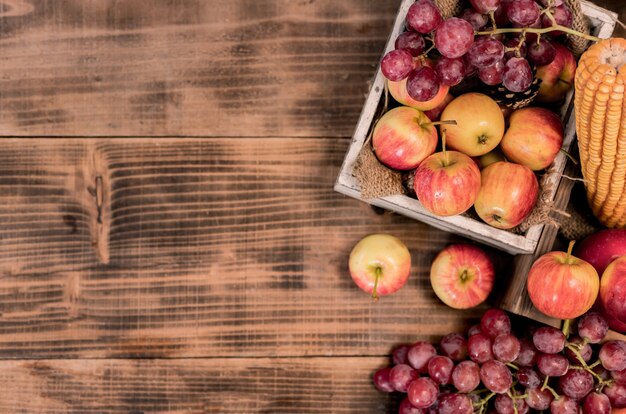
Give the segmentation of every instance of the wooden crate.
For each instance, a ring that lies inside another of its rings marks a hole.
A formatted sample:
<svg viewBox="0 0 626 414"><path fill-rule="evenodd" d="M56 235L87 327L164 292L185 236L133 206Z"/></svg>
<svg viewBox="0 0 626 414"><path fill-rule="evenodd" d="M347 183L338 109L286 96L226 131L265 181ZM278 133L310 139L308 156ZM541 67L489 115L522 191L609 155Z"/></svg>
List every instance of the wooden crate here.
<svg viewBox="0 0 626 414"><path fill-rule="evenodd" d="M436 216L425 210L417 199L404 195L397 195L367 200L362 198L357 178L353 175L354 165L360 151L371 129L376 116L382 109L384 102L383 92L385 80L379 67L357 124L353 138L335 185L335 190L349 196L366 202L413 218L444 230L459 234L513 254L533 254L539 243L545 226L541 224L533 226L524 234L517 234L510 231L495 228L483 222L464 215L445 217ZM613 31L618 15L588 2L582 1L583 13L590 19L593 35L602 38L609 38ZM560 115L564 122L565 128L564 149L569 151L575 140L575 123L572 113L573 99L573 91L570 91L560 110ZM560 152L557 156L551 169L555 173L543 176L541 180L542 186L549 185L552 189L548 195L549 200L554 200L557 196L559 180L567 161L566 155ZM395 39L404 29L406 12L414 0L403 0L398 13L390 36L387 42L384 54L393 49Z"/></svg>

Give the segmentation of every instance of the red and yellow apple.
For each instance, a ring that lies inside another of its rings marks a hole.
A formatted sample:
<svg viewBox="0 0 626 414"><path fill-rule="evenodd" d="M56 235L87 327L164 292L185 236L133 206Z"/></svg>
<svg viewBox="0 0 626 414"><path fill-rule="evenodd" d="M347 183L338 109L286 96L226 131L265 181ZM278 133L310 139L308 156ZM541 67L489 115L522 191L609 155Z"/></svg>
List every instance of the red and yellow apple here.
<svg viewBox="0 0 626 414"><path fill-rule="evenodd" d="M610 263L606 268L602 275L600 285L600 301L605 312L619 322L626 323L626 256L621 256Z"/></svg>
<svg viewBox="0 0 626 414"><path fill-rule="evenodd" d="M534 262L528 274L527 285L528 294L535 307L547 316L560 319L572 319L580 316L590 309L598 296L600 281L597 273L593 266L583 260L572 255L573 242L571 242L567 252L554 251L544 254Z"/></svg>
<svg viewBox="0 0 626 414"><path fill-rule="evenodd" d="M494 282L494 266L488 255L480 248L474 245L466 244L454 244L443 249L436 257L431 266L430 279L433 290L439 299L447 305L456 309L467 309L478 305L486 299L492 290Z"/></svg>
<svg viewBox="0 0 626 414"><path fill-rule="evenodd" d="M614 260L626 254L626 229L604 229L587 236L577 247L575 251L576 256L590 263L595 268L599 275L602 275L608 265Z"/></svg>
<svg viewBox="0 0 626 414"><path fill-rule="evenodd" d="M388 90L392 97L398 102L403 105L412 107L424 111L432 110L443 104L448 96L449 86L441 84L437 93L433 98L427 101L418 101L410 97L407 91L406 85L408 78L406 78L400 81L393 81L387 80L387 84ZM421 65L417 59L416 64L416 68L420 67ZM432 62L427 61L426 65L432 67Z"/></svg>
<svg viewBox="0 0 626 414"><path fill-rule="evenodd" d="M480 93L466 93L456 98L446 106L441 116L441 121L456 121L456 125L441 125L442 131L446 132L446 142L449 148L457 150L469 156L478 156L483 155L491 151L500 143L505 131L505 122L503 114L499 106L492 98Z"/></svg>
<svg viewBox="0 0 626 414"><path fill-rule="evenodd" d="M572 52L562 45L557 42L552 42L557 51L554 59L550 64L538 67L536 76L541 80L540 87L536 99L539 102L549 103L561 100L574 85L574 78L577 67L576 60Z"/></svg>
<svg viewBox="0 0 626 414"><path fill-rule="evenodd" d="M449 216L459 214L466 211L473 205L481 186L481 180L480 171L474 161L465 154L455 151L445 151L436 153L428 157L420 164L415 173L414 188L418 199L425 209L438 216Z"/></svg>
<svg viewBox="0 0 626 414"><path fill-rule="evenodd" d="M509 126L500 143L500 147L509 161L524 165L535 171L544 169L551 165L562 146L564 135L563 126L559 117L553 112L547 109L535 107L528 107L514 111L509 118Z"/></svg>
<svg viewBox="0 0 626 414"><path fill-rule="evenodd" d="M372 139L373 150L380 162L393 169L400 170L410 170L416 168L425 158L434 153L438 139L437 130L423 112L411 107L401 106L390 110L383 115L374 128Z"/></svg>
<svg viewBox="0 0 626 414"><path fill-rule="evenodd" d="M380 296L392 294L404 286L409 276L411 267L411 258L409 250L403 242L394 236L383 234L372 234L363 238L353 247L349 259L349 270L352 278L359 288L368 293L376 300Z"/></svg>
<svg viewBox="0 0 626 414"><path fill-rule="evenodd" d="M514 163L501 161L490 165L481 171L481 188L474 204L475 209L480 218L491 226L503 229L510 229L520 224L532 211L538 196L539 185L535 174L527 167Z"/></svg>

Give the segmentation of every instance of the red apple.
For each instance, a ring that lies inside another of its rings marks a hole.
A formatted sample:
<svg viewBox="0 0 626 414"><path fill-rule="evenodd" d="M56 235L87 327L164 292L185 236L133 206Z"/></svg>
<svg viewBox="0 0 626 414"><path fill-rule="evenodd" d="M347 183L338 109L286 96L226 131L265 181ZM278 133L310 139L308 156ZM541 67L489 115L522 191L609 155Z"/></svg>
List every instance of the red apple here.
<svg viewBox="0 0 626 414"><path fill-rule="evenodd" d="M445 108L454 98L454 96L449 93L445 96L445 97L441 104L440 103L437 107L430 110L424 111L425 115L432 121L437 121L439 120L442 113Z"/></svg>
<svg viewBox="0 0 626 414"><path fill-rule="evenodd" d="M506 161L505 156L499 148L495 148L495 149L484 155L477 157L476 161L480 169L483 169L490 165L500 161Z"/></svg>
<svg viewBox="0 0 626 414"><path fill-rule="evenodd" d="M540 88L536 100L539 102L556 102L562 99L573 86L575 74L577 67L576 60L572 52L564 46L556 42L552 42L556 50L556 55L554 59L550 64L538 67L536 76L541 80Z"/></svg>
<svg viewBox="0 0 626 414"><path fill-rule="evenodd" d="M476 211L482 220L494 227L505 229L510 229L520 224L532 211L538 196L539 185L535 174L527 167L513 163L500 161L490 165L481 171L481 188L474 205Z"/></svg>
<svg viewBox="0 0 626 414"><path fill-rule="evenodd" d="M576 248L576 255L594 266L599 275L602 275L609 263L621 256L626 255L626 229L604 229L590 235L585 238Z"/></svg>
<svg viewBox="0 0 626 414"><path fill-rule="evenodd" d="M416 170L414 184L414 189L419 200L425 209L438 216L450 216L464 212L472 206L480 189L481 182L480 171L474 161L466 155L456 151L437 152L425 159Z"/></svg>
<svg viewBox="0 0 626 414"><path fill-rule="evenodd" d="M445 248L436 257L431 266L430 277L432 287L437 297L450 307L457 309L467 309L478 305L486 299L492 290L494 281L494 269L493 264L488 255L477 246L468 244L455 244Z"/></svg>
<svg viewBox="0 0 626 414"><path fill-rule="evenodd" d="M441 116L442 121L452 120L456 121L456 125L443 125L441 130L446 132L446 141L449 148L457 150L471 156L478 156L488 153L498 145L504 135L505 127L505 122L503 114L498 105L494 100L486 95L478 93L466 93L456 98L446 106Z"/></svg>
<svg viewBox="0 0 626 414"><path fill-rule="evenodd" d="M544 169L551 165L562 146L564 134L562 122L555 113L547 109L535 107L528 107L514 111L509 118L509 126L500 143L502 150L509 161L524 165L535 171Z"/></svg>
<svg viewBox="0 0 626 414"><path fill-rule="evenodd" d="M621 256L610 263L606 268L602 276L600 286L600 299L603 308L606 313L621 323L626 323L626 256Z"/></svg>
<svg viewBox="0 0 626 414"><path fill-rule="evenodd" d="M362 290L372 295L375 300L380 296L392 294L404 286L409 276L411 267L411 257L408 249L401 240L393 236L385 234L372 234L362 239L354 246L349 259L349 268L352 279Z"/></svg>
<svg viewBox="0 0 626 414"><path fill-rule="evenodd" d="M373 150L380 162L393 169L402 170L410 170L415 168L427 157L435 151L438 139L436 128L431 124L429 119L420 111L410 107L402 106L390 110L381 117L374 129L372 139Z"/></svg>
<svg viewBox="0 0 626 414"><path fill-rule="evenodd" d="M548 316L560 319L572 319L580 316L589 310L594 303L598 294L600 282L596 271L591 264L572 255L573 242L571 242L567 252L561 252L555 251L544 254L535 261L528 274L527 288L531 301L538 310Z"/></svg>

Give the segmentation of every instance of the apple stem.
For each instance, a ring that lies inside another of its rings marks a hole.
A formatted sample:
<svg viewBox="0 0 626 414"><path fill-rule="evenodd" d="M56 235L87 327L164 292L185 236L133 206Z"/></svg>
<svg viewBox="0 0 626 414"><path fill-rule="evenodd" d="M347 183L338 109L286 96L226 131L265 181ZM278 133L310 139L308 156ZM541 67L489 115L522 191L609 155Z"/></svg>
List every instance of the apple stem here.
<svg viewBox="0 0 626 414"><path fill-rule="evenodd" d="M444 125L457 125L457 121L455 120L445 120L441 121L430 122L420 125L423 127L431 126Z"/></svg>
<svg viewBox="0 0 626 414"><path fill-rule="evenodd" d="M569 336L571 323L573 321L570 319L565 319L562 327L562 331L566 338L570 337Z"/></svg>
<svg viewBox="0 0 626 414"><path fill-rule="evenodd" d="M566 264L570 264L570 260L572 251L575 243L576 243L576 240L571 240L569 243L567 251L566 261L565 262Z"/></svg>
<svg viewBox="0 0 626 414"><path fill-rule="evenodd" d="M573 156L567 152L567 151L562 148L559 150L564 153L569 160L573 163L575 164L573 165L577 165L579 164L577 160L573 158Z"/></svg>
<svg viewBox="0 0 626 414"><path fill-rule="evenodd" d="M561 25L555 25L545 28L502 28L489 31L481 31L474 33L477 35L488 35L506 33L523 33L521 32L540 34L549 33L555 31L560 31L580 37L592 41L597 42L601 40L597 37L583 33L577 31Z"/></svg>
<svg viewBox="0 0 626 414"><path fill-rule="evenodd" d="M377 291L379 280L382 274L382 268L378 266L375 269L375 278L374 285L372 293L372 297L374 301L378 301L379 299L379 295L378 297Z"/></svg>
<svg viewBox="0 0 626 414"><path fill-rule="evenodd" d="M448 166L449 165L449 161L448 154L446 148L446 132L444 128L441 132L442 140L442 150L444 158L444 166Z"/></svg>

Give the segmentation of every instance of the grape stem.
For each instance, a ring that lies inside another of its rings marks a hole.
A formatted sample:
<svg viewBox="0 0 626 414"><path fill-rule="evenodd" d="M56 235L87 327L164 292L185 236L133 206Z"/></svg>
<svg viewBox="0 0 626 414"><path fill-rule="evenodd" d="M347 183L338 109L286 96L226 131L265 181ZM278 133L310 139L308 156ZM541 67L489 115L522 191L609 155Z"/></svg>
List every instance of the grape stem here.
<svg viewBox="0 0 626 414"><path fill-rule="evenodd" d="M602 362L599 360L593 363L594 364L589 365L589 368L593 369L594 368L600 364Z"/></svg>
<svg viewBox="0 0 626 414"><path fill-rule="evenodd" d="M517 404L515 402L515 398L511 392L511 390L507 391L507 393L509 397L513 402L512 406L513 408L514 414L518 414Z"/></svg>
<svg viewBox="0 0 626 414"><path fill-rule="evenodd" d="M570 319L566 319L563 324L562 331L566 338L570 337L569 336L571 323L573 321ZM568 261L569 259L569 250L568 252Z"/></svg>
<svg viewBox="0 0 626 414"><path fill-rule="evenodd" d="M506 363L507 366L515 370L519 370L519 367L514 364L510 362Z"/></svg>
<svg viewBox="0 0 626 414"><path fill-rule="evenodd" d="M548 385L547 385L549 380L549 376L546 376L543 383L541 387L541 391L544 391Z"/></svg>
<svg viewBox="0 0 626 414"><path fill-rule="evenodd" d="M583 369L588 372L598 380L600 386L603 387L611 383L611 381L606 381L595 372L591 368L582 357L579 351L576 347L571 344L565 345L574 355L581 365L581 368L576 368L576 365L571 367L577 369ZM594 364L595 367L598 364Z"/></svg>
<svg viewBox="0 0 626 414"><path fill-rule="evenodd" d="M520 33L524 32L529 33L534 33L538 35L548 33L555 31L560 31L577 36L578 36L591 41L597 42L601 40L597 37L583 33L577 31L561 25L555 25L550 27L544 28L502 28L489 31L482 31L474 33L477 35L489 35L505 33Z"/></svg>

